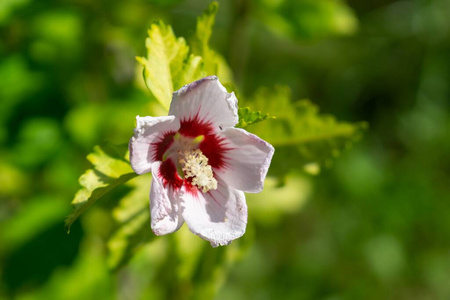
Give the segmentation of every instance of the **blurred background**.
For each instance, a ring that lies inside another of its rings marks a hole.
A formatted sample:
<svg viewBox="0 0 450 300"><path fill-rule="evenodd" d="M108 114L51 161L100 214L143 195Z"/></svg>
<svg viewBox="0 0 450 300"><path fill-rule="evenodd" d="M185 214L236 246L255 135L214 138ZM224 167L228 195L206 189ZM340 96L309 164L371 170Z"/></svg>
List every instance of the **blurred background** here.
<svg viewBox="0 0 450 300"><path fill-rule="evenodd" d="M70 203L79 187L78 178L90 165L85 158L95 145L106 140L118 144L126 143L131 136L136 114L145 115L150 95L139 83L142 72L134 57L146 54L144 42L152 20L161 19L173 26L176 35L188 37L195 29L196 18L209 5L207 0L103 0L1 0L0 8L0 299L169 299L193 288L207 288L198 283L205 274L215 277L215 299L450 299L450 88L450 2L446 0L365 1L311 0L242 0L220 1L211 44L229 63L241 97L251 97L259 87L289 86L293 99L309 98L326 113L347 121L366 121L371 125L363 139L315 176L298 171L279 192L266 195L263 203L249 194L249 232L231 249L240 252L232 262L209 271L207 257L196 271L167 254L171 245L165 237L157 238L137 252L128 265L110 272L107 262L107 242L116 227L110 213L118 199L109 195L97 203L73 225L69 236L64 229L64 219L71 211ZM174 273L183 280L174 285ZM143 191L145 202L149 191Z"/></svg>

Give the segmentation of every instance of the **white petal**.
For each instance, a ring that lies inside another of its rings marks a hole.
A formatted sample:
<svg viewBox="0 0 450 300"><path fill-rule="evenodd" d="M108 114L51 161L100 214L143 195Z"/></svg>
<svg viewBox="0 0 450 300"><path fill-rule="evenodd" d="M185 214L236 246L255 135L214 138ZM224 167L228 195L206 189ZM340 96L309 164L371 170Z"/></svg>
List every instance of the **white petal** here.
<svg viewBox="0 0 450 300"><path fill-rule="evenodd" d="M256 136L242 129L236 128L230 128L221 133L227 138L227 147L231 149L225 152L225 167L216 169L216 174L222 178L226 183L235 188L250 193L259 193L263 188L264 181L274 153L273 146Z"/></svg>
<svg viewBox="0 0 450 300"><path fill-rule="evenodd" d="M244 193L229 187L223 181L219 180L217 190L211 190L205 194L197 190L193 191L183 187L180 198L180 203L183 217L191 232L210 242L213 247L229 244L231 241L240 237L244 234L247 222L247 207Z"/></svg>
<svg viewBox="0 0 450 300"><path fill-rule="evenodd" d="M203 122L210 122L216 130L232 127L238 122L237 105L237 99L233 93L227 93L225 87L221 84L216 76L209 76L184 86L179 90L174 92L169 114L174 115L182 121L187 120L198 119Z"/></svg>
<svg viewBox="0 0 450 300"><path fill-rule="evenodd" d="M161 162L156 162L152 164L152 174L153 176L150 195L151 228L156 235L164 235L178 230L184 222L179 205L177 200L179 192L170 187L164 188L162 179L159 170Z"/></svg>
<svg viewBox="0 0 450 300"><path fill-rule="evenodd" d="M166 134L172 132L176 132L179 128L179 122L174 116L156 117L141 117L137 116L136 119L137 123L134 136L130 140L129 144L130 156L130 165L137 174L143 174L151 171L151 165L153 162L158 160L156 156L158 142L161 142Z"/></svg>

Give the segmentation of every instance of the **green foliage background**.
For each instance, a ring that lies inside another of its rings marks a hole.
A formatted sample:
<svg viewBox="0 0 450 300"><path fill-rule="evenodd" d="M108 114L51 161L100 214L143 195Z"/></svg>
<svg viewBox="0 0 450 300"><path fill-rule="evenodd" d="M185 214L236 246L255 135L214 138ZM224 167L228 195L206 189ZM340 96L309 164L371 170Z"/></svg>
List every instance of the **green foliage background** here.
<svg viewBox="0 0 450 300"><path fill-rule="evenodd" d="M449 85L450 79L450 22L445 14L450 8L447 0L372 1L304 0L219 1L219 11L213 4L198 22L209 1L156 0L104 1L82 0L56 1L2 0L0 6L0 299L387 299L450 299L450 179ZM167 106L167 93L194 79L216 73L229 90L236 91L241 107L242 126L268 140L278 148L263 193L248 195L249 221L246 235L229 246L214 249L185 228L176 234L155 238L149 227L148 196L151 177L130 174L124 147L133 131L135 115L165 115ZM142 66L134 59L154 52L145 46L148 28L151 38L180 45L178 55L160 56L156 67L168 56L170 77L152 76L151 62L144 82ZM74 217L69 236L63 224L68 215ZM75 212L69 205L75 194ZM268 120L251 124L267 114Z"/></svg>

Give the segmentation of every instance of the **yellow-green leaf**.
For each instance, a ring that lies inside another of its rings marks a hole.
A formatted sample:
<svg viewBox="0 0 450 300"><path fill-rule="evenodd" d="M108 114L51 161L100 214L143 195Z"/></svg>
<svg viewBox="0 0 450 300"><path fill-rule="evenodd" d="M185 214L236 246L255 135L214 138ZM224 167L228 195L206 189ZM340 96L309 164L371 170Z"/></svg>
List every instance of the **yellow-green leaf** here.
<svg viewBox="0 0 450 300"><path fill-rule="evenodd" d="M229 83L233 82L231 70L223 57L219 54L210 48L209 44L215 22L215 17L218 10L218 3L214 0L197 20L196 31L190 42L192 49L192 53L203 58L202 59L204 64L203 67L205 76L210 75L217 75L220 79L222 83Z"/></svg>
<svg viewBox="0 0 450 300"><path fill-rule="evenodd" d="M333 116L320 113L318 107L308 100L292 101L290 89L286 87L278 87L273 90L263 88L257 91L253 98L253 106L264 109L277 118L272 119L249 126L248 130L266 140L276 147L276 154L273 159L273 170L277 168L284 173L288 170L294 168L304 168L305 165L313 163L324 164L329 164L332 158L338 156L340 152L348 148L361 137L368 125L364 122L351 123L336 120Z"/></svg>
<svg viewBox="0 0 450 300"><path fill-rule="evenodd" d="M138 57L137 60L144 66L144 77L146 85L156 98L167 111L169 109L173 91L190 82L201 77L201 58L195 56L189 53L189 48L184 38L177 38L170 25L166 25L161 20L152 24L148 32L148 37L146 41L147 57Z"/></svg>
<svg viewBox="0 0 450 300"><path fill-rule="evenodd" d="M177 90L183 86L208 75L217 75L223 83L232 82L232 74L223 57L212 50L209 46L209 42L211 35L218 6L217 2L213 2L197 20L197 25L195 34L191 41L192 49L189 48L184 38L177 38L170 26L161 21L156 22L151 25L146 42L147 53L147 57L137 57L138 62L144 67L143 73L144 79L146 85L160 104L168 111L169 109L173 91Z"/></svg>
<svg viewBox="0 0 450 300"><path fill-rule="evenodd" d="M70 227L76 219L90 207L94 203L112 190L133 178L137 176L131 168L126 158L126 148L108 145L103 147L97 146L94 148L94 152L88 155L88 159L93 165L93 169L89 169L80 177L79 181L82 187L76 194L72 202L74 210L66 219L65 224L69 233Z"/></svg>

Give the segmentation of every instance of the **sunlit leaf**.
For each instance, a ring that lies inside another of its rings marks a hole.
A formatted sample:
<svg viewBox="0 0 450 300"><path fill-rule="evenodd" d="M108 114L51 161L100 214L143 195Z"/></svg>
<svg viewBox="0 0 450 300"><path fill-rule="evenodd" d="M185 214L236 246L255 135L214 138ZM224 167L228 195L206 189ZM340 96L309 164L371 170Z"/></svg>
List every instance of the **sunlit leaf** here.
<svg viewBox="0 0 450 300"><path fill-rule="evenodd" d="M203 70L203 65L201 57L190 54L187 60L183 64L182 68L178 72L173 74L173 86L174 90L176 90L187 84L192 82L202 77L207 76Z"/></svg>
<svg viewBox="0 0 450 300"><path fill-rule="evenodd" d="M218 9L218 2L214 1L209 4L209 6L205 10L202 15L197 18L196 30L195 34L196 40L198 43L197 47L199 47L201 52L204 52L209 50L208 44L210 39L212 35L212 31L215 21L215 17L217 13Z"/></svg>
<svg viewBox="0 0 450 300"><path fill-rule="evenodd" d="M94 203L112 190L133 178L137 176L131 168L126 158L126 147L117 147L108 145L103 147L99 146L94 147L94 152L88 155L88 160L93 164L94 168L88 170L80 177L79 181L83 188L78 191L73 199L72 204L75 210L66 218L65 224L69 232L70 227L76 219L90 207Z"/></svg>
<svg viewBox="0 0 450 300"><path fill-rule="evenodd" d="M173 91L190 82L202 76L198 70L200 63L200 59L192 55L189 55L189 49L184 38L177 38L170 25L166 25L161 20L152 24L148 32L149 36L146 41L147 54L147 58L141 57L137 58L144 68L144 76L146 85L156 98L167 111L169 108Z"/></svg>
<svg viewBox="0 0 450 300"><path fill-rule="evenodd" d="M185 85L208 75L216 75L220 78L222 82L232 82L232 77L231 72L223 57L218 54L209 47L209 42L215 20L215 16L218 9L218 2L213 2L197 20L197 25L195 34L191 40L192 50L187 44L184 38L175 36L171 26L165 24L161 21L153 23L148 33L149 35L146 41L147 57L137 57L138 62L144 67L143 72L145 83L148 88L165 109L168 110L171 102L173 92Z"/></svg>
<svg viewBox="0 0 450 300"><path fill-rule="evenodd" d="M271 119L251 126L247 129L268 141L277 148L273 165L283 172L293 168L303 168L308 164L314 163L321 164L329 164L332 158L338 156L340 152L348 148L361 137L367 126L366 122L353 123L338 121L333 116L320 113L318 107L308 100L292 102L289 88L283 87L278 87L273 90L263 88L255 92L253 107L260 107L276 116L276 119Z"/></svg>
<svg viewBox="0 0 450 300"><path fill-rule="evenodd" d="M217 69L216 63L214 61L214 56L215 54L209 46L209 41L211 37L213 28L215 21L215 16L217 12L218 8L218 2L212 2L204 12L197 18L197 22L195 34L191 41L192 47L192 52L202 57L205 64L205 68L208 75L216 75Z"/></svg>
<svg viewBox="0 0 450 300"><path fill-rule="evenodd" d="M218 3L214 0L207 8L197 19L196 31L190 41L192 48L192 53L202 58L203 62L204 75L217 75L220 79L222 83L229 83L233 82L232 77L232 73L228 65L223 57L212 49L211 49L209 44L215 22L215 18L218 10Z"/></svg>

